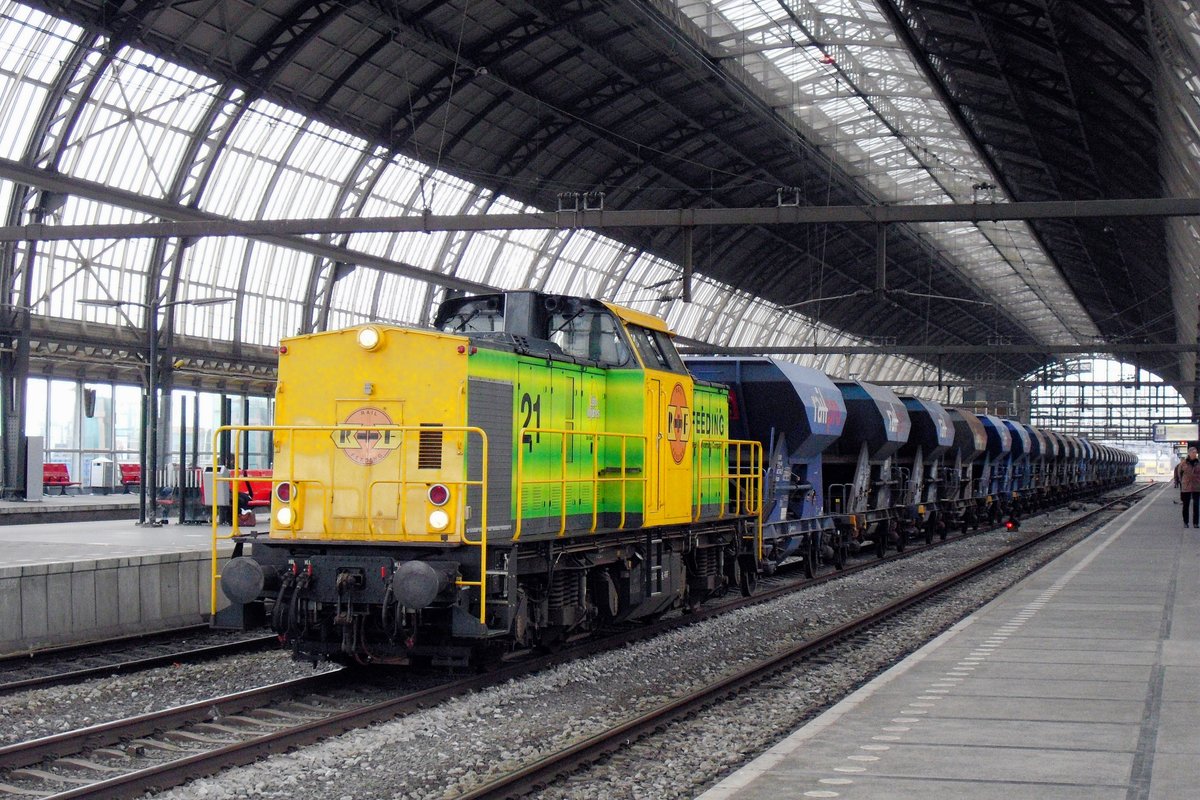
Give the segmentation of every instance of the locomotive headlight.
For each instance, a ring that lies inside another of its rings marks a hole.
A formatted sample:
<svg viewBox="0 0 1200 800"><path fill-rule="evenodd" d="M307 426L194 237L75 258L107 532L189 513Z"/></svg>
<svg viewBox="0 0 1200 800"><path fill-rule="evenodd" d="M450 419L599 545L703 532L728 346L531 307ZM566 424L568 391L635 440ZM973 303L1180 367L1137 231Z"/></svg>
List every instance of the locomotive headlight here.
<svg viewBox="0 0 1200 800"><path fill-rule="evenodd" d="M375 350L381 344L381 333L376 327L364 327L357 332L357 343L364 349L370 351Z"/></svg>
<svg viewBox="0 0 1200 800"><path fill-rule="evenodd" d="M438 508L431 512L428 517L428 523L430 528L435 531L442 531L449 525L450 519L449 515L445 510Z"/></svg>
<svg viewBox="0 0 1200 800"><path fill-rule="evenodd" d="M276 512L275 516L278 526L283 527L291 527L295 519L293 510L289 507L281 507Z"/></svg>

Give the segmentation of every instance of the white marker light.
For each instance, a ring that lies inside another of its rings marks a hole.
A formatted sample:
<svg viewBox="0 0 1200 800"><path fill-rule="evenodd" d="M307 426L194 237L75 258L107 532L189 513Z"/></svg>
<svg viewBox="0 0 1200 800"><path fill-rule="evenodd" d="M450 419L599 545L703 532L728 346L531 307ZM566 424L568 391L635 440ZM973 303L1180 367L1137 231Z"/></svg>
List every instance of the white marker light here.
<svg viewBox="0 0 1200 800"><path fill-rule="evenodd" d="M429 527L433 530L438 531L442 531L448 526L450 519L448 514L445 510L437 509L430 513L428 519Z"/></svg>

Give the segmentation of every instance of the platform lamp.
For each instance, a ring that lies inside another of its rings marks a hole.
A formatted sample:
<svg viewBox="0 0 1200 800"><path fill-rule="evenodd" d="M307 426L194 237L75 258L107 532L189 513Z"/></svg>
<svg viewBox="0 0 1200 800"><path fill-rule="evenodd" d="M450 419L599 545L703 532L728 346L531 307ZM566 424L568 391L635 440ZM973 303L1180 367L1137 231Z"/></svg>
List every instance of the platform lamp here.
<svg viewBox="0 0 1200 800"><path fill-rule="evenodd" d="M157 399L158 381L158 321L160 311L166 308L185 305L208 306L233 302L234 297L204 297L146 303L138 301L110 299L80 299L79 304L97 307L119 308L130 306L146 310L146 325L148 352L146 387L146 425L142 432L146 472L141 483L141 520L138 524L147 527L157 527L161 525L157 513L158 421L159 416Z"/></svg>

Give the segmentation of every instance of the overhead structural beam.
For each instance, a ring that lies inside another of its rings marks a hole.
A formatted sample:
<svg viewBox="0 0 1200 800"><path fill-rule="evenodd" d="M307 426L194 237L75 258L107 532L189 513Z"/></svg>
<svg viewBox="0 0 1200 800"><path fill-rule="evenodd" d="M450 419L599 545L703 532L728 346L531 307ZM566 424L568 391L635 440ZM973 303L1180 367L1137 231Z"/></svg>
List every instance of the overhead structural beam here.
<svg viewBox="0 0 1200 800"><path fill-rule="evenodd" d="M766 208L707 208L660 210L589 210L500 214L444 215L423 214L397 217L350 217L243 221L224 218L79 179L31 168L8 159L0 159L0 178L117 205L160 217L168 221L119 224L0 226L0 241L45 241L130 238L239 236L263 238L326 234L379 233L418 233L499 230L558 230L651 227L655 228L788 225L818 223L854 223L979 222L1008 220L1200 216L1200 198L1172 198L960 204L853 206L786 206ZM450 276L437 276L411 266L406 271L420 271L422 277L456 288L467 288ZM346 250L325 247L338 252L337 258L362 264L383 260L363 254L348 258ZM291 239L285 245L302 248L303 240ZM405 266L385 261L389 272Z"/></svg>
<svg viewBox="0 0 1200 800"><path fill-rule="evenodd" d="M51 192L80 197L177 222L164 224L190 225L199 230L213 224L238 224L220 216L85 180L30 167L8 159L0 158L0 178ZM359 265L385 272L468 292L495 292L494 287L401 262L325 243L298 235L264 230L258 233L244 232L238 235L340 262ZM102 235L66 238L136 238L132 235L106 233ZM35 241L20 236L2 241ZM59 240L63 238L55 236L35 240L40 241ZM207 234L191 234L198 237Z"/></svg>
<svg viewBox="0 0 1200 800"><path fill-rule="evenodd" d="M968 355L1048 354L1053 355L1077 354L1164 353L1187 353L1200 352L1200 343L1176 344L1099 343L1082 345L1020 344L972 345L857 345L770 347L755 348L747 347L717 347L679 337L680 352L684 354L760 356L771 355L864 355L875 354L905 356Z"/></svg>

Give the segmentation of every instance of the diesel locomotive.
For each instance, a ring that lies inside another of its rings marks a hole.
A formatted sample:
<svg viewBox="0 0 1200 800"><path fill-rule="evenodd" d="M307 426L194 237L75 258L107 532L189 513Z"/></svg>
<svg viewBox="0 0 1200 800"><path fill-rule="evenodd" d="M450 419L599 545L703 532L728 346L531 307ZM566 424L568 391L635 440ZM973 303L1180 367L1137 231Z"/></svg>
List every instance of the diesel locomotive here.
<svg viewBox="0 0 1200 800"><path fill-rule="evenodd" d="M615 622L654 618L671 609L692 607L731 590L752 594L758 576L792 559L812 574L825 565L840 568L852 553L903 549L913 536L931 537L1132 481L1134 459L1126 453L915 398L861 381L835 381L816 370L765 358L682 359L664 322L653 316L596 300L526 290L450 299L441 305L432 330L373 324L285 339L280 345L275 414L270 522L265 530L233 530L233 558L213 564L214 626L272 626L301 659L371 663L461 665L494 657L515 648L547 647Z"/></svg>
<svg viewBox="0 0 1200 800"><path fill-rule="evenodd" d="M273 443L273 495L269 531L235 534L235 557L213 577L230 604L213 615L217 626L270 623L302 658L457 665L515 646L547 646L608 623L652 617L735 588L751 592L761 556L761 446L728 438L728 389L691 377L661 319L599 301L524 291L449 300L440 307L434 331L371 325L286 339L280 346Z"/></svg>

